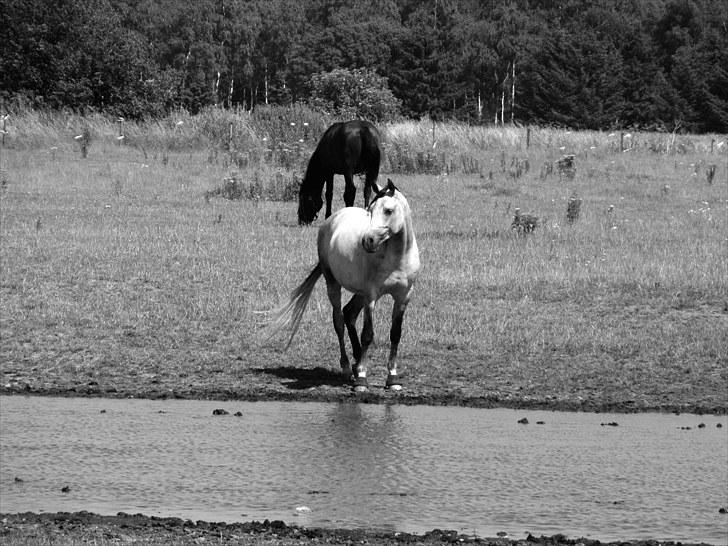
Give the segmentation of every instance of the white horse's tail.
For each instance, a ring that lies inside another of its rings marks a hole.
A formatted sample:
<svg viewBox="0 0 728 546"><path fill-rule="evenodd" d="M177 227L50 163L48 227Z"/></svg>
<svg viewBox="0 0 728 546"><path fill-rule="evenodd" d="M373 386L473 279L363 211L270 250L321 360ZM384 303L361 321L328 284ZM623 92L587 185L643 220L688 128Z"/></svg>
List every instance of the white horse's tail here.
<svg viewBox="0 0 728 546"><path fill-rule="evenodd" d="M276 311L271 321L266 327L266 334L265 339L268 340L284 328L291 327L291 332L285 350L289 348L292 341L298 329L305 310L314 288L319 278L323 272L319 262L305 279L292 293L289 302Z"/></svg>

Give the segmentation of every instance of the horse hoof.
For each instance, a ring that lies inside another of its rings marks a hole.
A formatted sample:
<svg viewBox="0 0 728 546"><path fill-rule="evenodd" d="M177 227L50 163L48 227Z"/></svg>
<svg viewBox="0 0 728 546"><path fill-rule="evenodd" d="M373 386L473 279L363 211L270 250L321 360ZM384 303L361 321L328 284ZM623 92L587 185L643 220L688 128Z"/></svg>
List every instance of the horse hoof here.
<svg viewBox="0 0 728 546"><path fill-rule="evenodd" d="M354 388L354 392L366 392L368 389L368 385L367 378L365 377L358 377L355 379Z"/></svg>
<svg viewBox="0 0 728 546"><path fill-rule="evenodd" d="M402 391L402 385L398 376L389 374L387 378L385 388L392 391Z"/></svg>

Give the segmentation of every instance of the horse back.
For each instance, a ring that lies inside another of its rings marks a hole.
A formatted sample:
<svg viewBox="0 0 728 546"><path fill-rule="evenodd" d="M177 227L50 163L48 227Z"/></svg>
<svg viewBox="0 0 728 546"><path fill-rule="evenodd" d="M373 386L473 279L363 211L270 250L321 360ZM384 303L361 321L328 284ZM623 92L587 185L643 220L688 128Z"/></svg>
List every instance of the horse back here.
<svg viewBox="0 0 728 546"><path fill-rule="evenodd" d="M369 122L361 120L354 120L346 122L338 122L329 127L322 137L315 152L318 160L328 170L333 174L344 174L348 172L355 174L363 173L378 175L381 157L379 132L374 125Z"/></svg>

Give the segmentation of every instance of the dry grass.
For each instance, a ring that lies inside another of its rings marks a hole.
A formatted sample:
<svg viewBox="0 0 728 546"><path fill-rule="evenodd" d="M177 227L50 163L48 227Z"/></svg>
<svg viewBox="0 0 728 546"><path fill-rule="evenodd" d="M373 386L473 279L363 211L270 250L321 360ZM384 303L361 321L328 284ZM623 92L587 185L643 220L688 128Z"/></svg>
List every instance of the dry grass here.
<svg viewBox="0 0 728 546"><path fill-rule="evenodd" d="M687 153L666 155L648 134L629 137L638 144L626 152L618 151L619 135L532 131L530 148L524 147L524 129L441 129L436 149L458 150L472 168L429 175L393 175L390 162L384 166L412 204L424 268L406 318L400 360L408 382L401 399L432 396L435 401L514 405L528 403L572 408L699 409L725 412L728 387L726 332L728 328L728 200L725 146L709 154L710 138L689 137L670 143L673 151L682 144ZM316 392L343 393L347 390L330 379L301 382L298 370L339 367L326 290L319 286L290 351L258 346L256 336L268 311L284 300L315 263L315 229L296 226L296 203L256 199L232 200L204 197L232 176L246 183L296 174L262 159L250 166L231 165L224 154L212 158L207 144L196 150L192 133L184 150L165 145L163 154L115 144L116 125L84 120L94 138L85 160L74 146L75 127L53 147L45 135L40 146L18 145L18 130L0 160L6 183L1 191L0 367L4 392L20 391L193 396L314 396ZM377 311L373 383L384 382L390 305L385 299ZM397 137L415 153L427 145L427 124L385 127L387 146ZM527 237L517 237L510 228L516 206L539 217L539 227ZM567 153L576 155L576 176L569 182L543 168ZM575 192L582 201L578 221L570 224L565 217L569 198ZM712 185L707 183L704 165L718 164ZM338 178L334 206L340 208L343 183Z"/></svg>

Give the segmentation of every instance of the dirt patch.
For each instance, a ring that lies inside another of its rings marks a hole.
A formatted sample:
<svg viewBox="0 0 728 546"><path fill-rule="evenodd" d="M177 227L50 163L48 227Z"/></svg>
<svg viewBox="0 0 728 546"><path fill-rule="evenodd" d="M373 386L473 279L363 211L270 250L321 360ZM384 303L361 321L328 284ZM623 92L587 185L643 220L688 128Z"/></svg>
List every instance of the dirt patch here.
<svg viewBox="0 0 728 546"><path fill-rule="evenodd" d="M437 387L416 377L403 376L404 389L396 393L385 389L382 378L373 376L367 393L354 393L350 384L335 371L321 367L309 368L273 365L263 368L253 366L238 372L221 371L185 381L173 375L140 378L136 375L119 375L106 380L81 381L77 375L33 377L7 371L0 385L0 394L124 398L261 401L299 401L322 402L356 401L362 403L373 403L490 408L630 413L649 411L724 415L728 408L722 396L710 395L676 396L667 389L661 394L628 396L623 390L575 391L557 387L540 392L504 384L501 388L493 388L493 382L477 381L449 381Z"/></svg>

